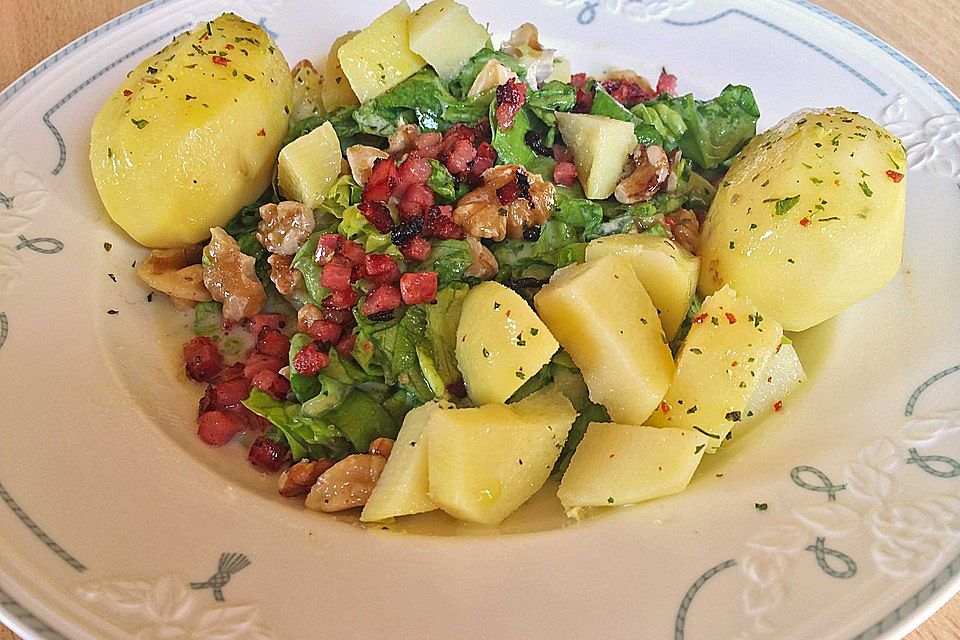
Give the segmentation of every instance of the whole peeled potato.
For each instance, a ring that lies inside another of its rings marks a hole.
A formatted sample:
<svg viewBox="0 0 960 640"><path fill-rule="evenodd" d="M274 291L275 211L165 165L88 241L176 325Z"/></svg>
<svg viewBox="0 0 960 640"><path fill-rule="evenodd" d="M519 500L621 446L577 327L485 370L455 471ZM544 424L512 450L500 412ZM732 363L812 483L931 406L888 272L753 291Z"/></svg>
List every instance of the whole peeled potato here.
<svg viewBox="0 0 960 640"><path fill-rule="evenodd" d="M820 323L880 289L893 278L901 263L904 227L906 154L900 140L865 117L839 108L799 112L752 140L736 159L721 184L703 226L700 250L702 265L699 289L705 296L728 284L782 324L785 330L800 331Z"/></svg>
<svg viewBox="0 0 960 640"><path fill-rule="evenodd" d="M287 132L293 84L287 63L278 48L261 28L231 13L177 36L172 43L134 69L102 107L92 126L90 155L91 167L100 196L110 217L136 241L153 248L184 246L209 238L209 228L223 225L243 206L259 197L270 183L280 145Z"/></svg>

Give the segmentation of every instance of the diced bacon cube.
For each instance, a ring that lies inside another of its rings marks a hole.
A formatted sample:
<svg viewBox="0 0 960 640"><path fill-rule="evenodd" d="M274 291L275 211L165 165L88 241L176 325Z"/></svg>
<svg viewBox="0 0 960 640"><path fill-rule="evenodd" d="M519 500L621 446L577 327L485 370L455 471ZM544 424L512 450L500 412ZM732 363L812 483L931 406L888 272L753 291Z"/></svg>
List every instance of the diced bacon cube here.
<svg viewBox="0 0 960 640"><path fill-rule="evenodd" d="M349 288L341 291L333 291L322 303L325 308L348 310L352 309L356 304L359 299L359 295L353 288Z"/></svg>
<svg viewBox="0 0 960 640"><path fill-rule="evenodd" d="M340 251L352 264L363 264L365 255L365 251L363 245L341 236Z"/></svg>
<svg viewBox="0 0 960 640"><path fill-rule="evenodd" d="M558 162L554 168L554 182L559 185L569 187L572 185L577 176L576 166L571 162Z"/></svg>
<svg viewBox="0 0 960 640"><path fill-rule="evenodd" d="M361 311L365 316L369 317L385 311L391 311L399 307L402 301L401 293L399 287L388 285L382 285L369 294L361 306Z"/></svg>
<svg viewBox="0 0 960 640"><path fill-rule="evenodd" d="M422 261L427 258L432 248L431 242L418 234L405 242L400 248L403 255L406 259L414 261Z"/></svg>
<svg viewBox="0 0 960 640"><path fill-rule="evenodd" d="M263 436L259 436L254 442L249 451L248 455L248 459L251 464L259 470L271 473L279 471L283 466L289 454L288 448Z"/></svg>
<svg viewBox="0 0 960 640"><path fill-rule="evenodd" d="M287 364L287 354L283 358L264 354L252 353L247 360L244 369L244 378L251 381L255 375L261 371L266 370L277 372Z"/></svg>
<svg viewBox="0 0 960 640"><path fill-rule="evenodd" d="M323 320L316 320L308 328L307 333L310 337L321 342L328 343L335 343L339 338L342 331L342 326Z"/></svg>
<svg viewBox="0 0 960 640"><path fill-rule="evenodd" d="M257 340L255 350L258 353L282 359L286 358L288 355L290 344L289 338L282 333L274 329L268 327L264 327L259 334Z"/></svg>
<svg viewBox="0 0 960 640"><path fill-rule="evenodd" d="M400 290L402 299L404 304L411 305L421 304L433 302L436 298L438 283L438 274L434 271L426 271L428 272L408 273L402 275L400 281Z"/></svg>
<svg viewBox="0 0 960 640"><path fill-rule="evenodd" d="M275 330L282 330L286 325L287 319L285 315L280 313L262 313L254 316L249 326L250 333L254 336L259 336L264 327L269 327Z"/></svg>
<svg viewBox="0 0 960 640"><path fill-rule="evenodd" d="M340 356L344 358L352 358L352 352L356 343L357 338L356 334L350 333L344 337L336 344L335 349Z"/></svg>
<svg viewBox="0 0 960 640"><path fill-rule="evenodd" d="M290 392L291 388L289 381L284 377L278 373L267 370L264 370L257 373L252 380L252 385L268 394L275 399L280 400L284 400Z"/></svg>
<svg viewBox="0 0 960 640"><path fill-rule="evenodd" d="M340 257L332 260L323 267L321 275L321 285L326 288L332 291L344 291L351 287L352 272L353 266L346 258Z"/></svg>
<svg viewBox="0 0 960 640"><path fill-rule="evenodd" d="M246 426L244 421L232 413L221 411L209 411L200 415L198 419L198 436L205 442L213 446L221 446L227 443Z"/></svg>
<svg viewBox="0 0 960 640"><path fill-rule="evenodd" d="M395 275L399 280L399 268L396 262L391 256L384 254L368 254L365 258L365 273L367 277L380 277L391 278Z"/></svg>
<svg viewBox="0 0 960 640"><path fill-rule="evenodd" d="M393 225L393 219L388 208L384 203L379 201L369 202L363 201L357 207L364 216L377 231L384 233L389 232Z"/></svg>
<svg viewBox="0 0 960 640"><path fill-rule="evenodd" d="M306 376L314 376L329 365L330 359L327 353L320 350L316 343L310 343L301 350L293 359L293 368L296 373Z"/></svg>
<svg viewBox="0 0 960 640"><path fill-rule="evenodd" d="M330 262L338 250L342 236L335 234L324 234L319 236L315 257L317 264L323 266Z"/></svg>
<svg viewBox="0 0 960 640"><path fill-rule="evenodd" d="M211 381L220 374L223 368L222 358L218 347L215 341L208 337L195 337L184 346L183 351L186 373L191 379L202 382L207 382Z"/></svg>

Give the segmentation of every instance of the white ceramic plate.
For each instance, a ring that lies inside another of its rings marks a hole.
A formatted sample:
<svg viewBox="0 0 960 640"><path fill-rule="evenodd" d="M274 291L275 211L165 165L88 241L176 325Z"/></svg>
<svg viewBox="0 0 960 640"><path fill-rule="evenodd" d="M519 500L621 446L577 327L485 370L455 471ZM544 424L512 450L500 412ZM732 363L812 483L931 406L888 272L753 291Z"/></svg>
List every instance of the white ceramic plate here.
<svg viewBox="0 0 960 640"><path fill-rule="evenodd" d="M193 435L198 388L182 379L178 351L187 322L159 297L150 304L130 265L145 255L104 218L85 158L90 124L97 107L130 68L181 30L229 9L267 26L290 61L322 55L335 35L367 24L389 1L342 2L299 0L155 0L74 42L0 93L0 507L0 619L27 638L311 638L315 637L750 638L861 640L900 637L958 590L960 561L960 320L954 306L960 298L960 100L885 43L802 0L497 0L472 3L474 14L500 37L524 19L538 24L544 41L572 58L575 68L597 72L608 66L633 67L653 77L663 64L680 78L680 88L710 97L729 82L750 84L759 99L765 127L800 107L842 104L875 118L905 139L910 158L906 252L902 271L886 289L797 342L812 379L806 391L767 423L707 462L686 493L565 527L548 495L512 517L498 533L446 526L427 536L366 529L304 510L276 496L275 479L258 476L243 460L243 449L211 450Z"/></svg>

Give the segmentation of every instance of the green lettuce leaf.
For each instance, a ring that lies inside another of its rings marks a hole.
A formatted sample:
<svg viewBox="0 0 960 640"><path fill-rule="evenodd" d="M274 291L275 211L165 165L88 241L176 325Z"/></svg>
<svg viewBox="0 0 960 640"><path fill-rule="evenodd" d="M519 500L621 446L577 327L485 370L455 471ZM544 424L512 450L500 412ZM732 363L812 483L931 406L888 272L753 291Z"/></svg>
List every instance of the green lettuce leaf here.
<svg viewBox="0 0 960 640"><path fill-rule="evenodd" d="M470 190L465 184L458 184L443 164L436 160L430 158L431 174L427 183L428 187L433 190L437 198L439 204L455 205L458 200Z"/></svg>
<svg viewBox="0 0 960 640"><path fill-rule="evenodd" d="M526 134L532 130L530 110L525 106L518 111L514 119L513 126L506 130L500 130L496 117L496 102L490 104L489 114L492 131L492 144L498 155L498 164L518 164L524 166L528 171L544 176L552 176L553 168L556 163L554 159L537 155L526 142Z"/></svg>
<svg viewBox="0 0 960 640"><path fill-rule="evenodd" d="M322 458L340 458L350 450L349 444L340 431L326 419L303 415L300 403L279 401L257 388L253 388L248 399L242 403L256 414L270 421L273 427L269 435L276 441L285 443L289 448L294 462L305 459L315 460Z"/></svg>
<svg viewBox="0 0 960 640"><path fill-rule="evenodd" d="M526 76L526 68L518 59L506 53L495 51L490 48L483 48L464 64L457 76L449 84L449 90L452 95L463 100L484 66L491 59L496 59L502 64L516 73L520 79Z"/></svg>
<svg viewBox="0 0 960 640"><path fill-rule="evenodd" d="M417 345L418 360L425 377L435 396L449 398L448 388L462 380L462 376L457 366L455 355L457 327L460 321L463 302L469 289L466 284L456 284L438 291L436 304L426 305L426 329L423 342Z"/></svg>
<svg viewBox="0 0 960 640"><path fill-rule="evenodd" d="M392 237L390 233L381 233L365 218L355 204L343 210L342 219L337 228L337 232L349 239L362 244L366 253L384 253L397 258L402 257L400 251L392 242Z"/></svg>
<svg viewBox="0 0 960 640"><path fill-rule="evenodd" d="M548 126L556 124L556 111L568 112L573 109L576 99L576 92L573 87L557 80L546 83L541 89L532 93L526 100L526 104L537 117Z"/></svg>
<svg viewBox="0 0 960 640"><path fill-rule="evenodd" d="M338 136L341 146L341 150L345 152L346 148L356 143L357 136L361 131L354 116L356 107L341 107L326 115L312 115L293 123L281 146L285 146L300 137L309 133L326 122L330 122Z"/></svg>
<svg viewBox="0 0 960 640"><path fill-rule="evenodd" d="M473 261L467 241L448 239L433 243L432 249L425 260L415 267L417 271L436 271L438 275L438 288L443 288L463 280L465 271L472 265Z"/></svg>
<svg viewBox="0 0 960 640"><path fill-rule="evenodd" d="M193 331L195 335L209 337L218 335L220 331L222 319L222 305L220 302L212 301L199 302L195 307L194 314Z"/></svg>
<svg viewBox="0 0 960 640"><path fill-rule="evenodd" d="M330 290L321 285L322 267L315 261L315 255L321 232L315 231L297 252L292 261L291 266L302 274L305 287L311 299L312 304L319 306L324 298L330 295Z"/></svg>
<svg viewBox="0 0 960 640"><path fill-rule="evenodd" d="M362 453L368 451L371 442L377 438L384 437L395 439L400 426L390 412L369 394L354 386L338 405L323 414L323 419L331 424L349 440L355 450Z"/></svg>

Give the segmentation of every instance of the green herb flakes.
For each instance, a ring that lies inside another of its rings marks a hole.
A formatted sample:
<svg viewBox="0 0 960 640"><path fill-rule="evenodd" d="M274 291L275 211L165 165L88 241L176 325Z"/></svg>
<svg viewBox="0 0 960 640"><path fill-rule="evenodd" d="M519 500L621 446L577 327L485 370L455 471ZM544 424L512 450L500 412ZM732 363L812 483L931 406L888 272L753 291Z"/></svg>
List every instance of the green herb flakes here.
<svg viewBox="0 0 960 640"><path fill-rule="evenodd" d="M131 119L131 121L138 129L142 129L146 127L149 123L146 119Z"/></svg>
<svg viewBox="0 0 960 640"><path fill-rule="evenodd" d="M859 185L864 194L868 197L873 197L873 192L870 188L866 181L862 181Z"/></svg>
<svg viewBox="0 0 960 640"><path fill-rule="evenodd" d="M799 203L800 195L780 199L775 201L775 211L777 215L784 215Z"/></svg>

